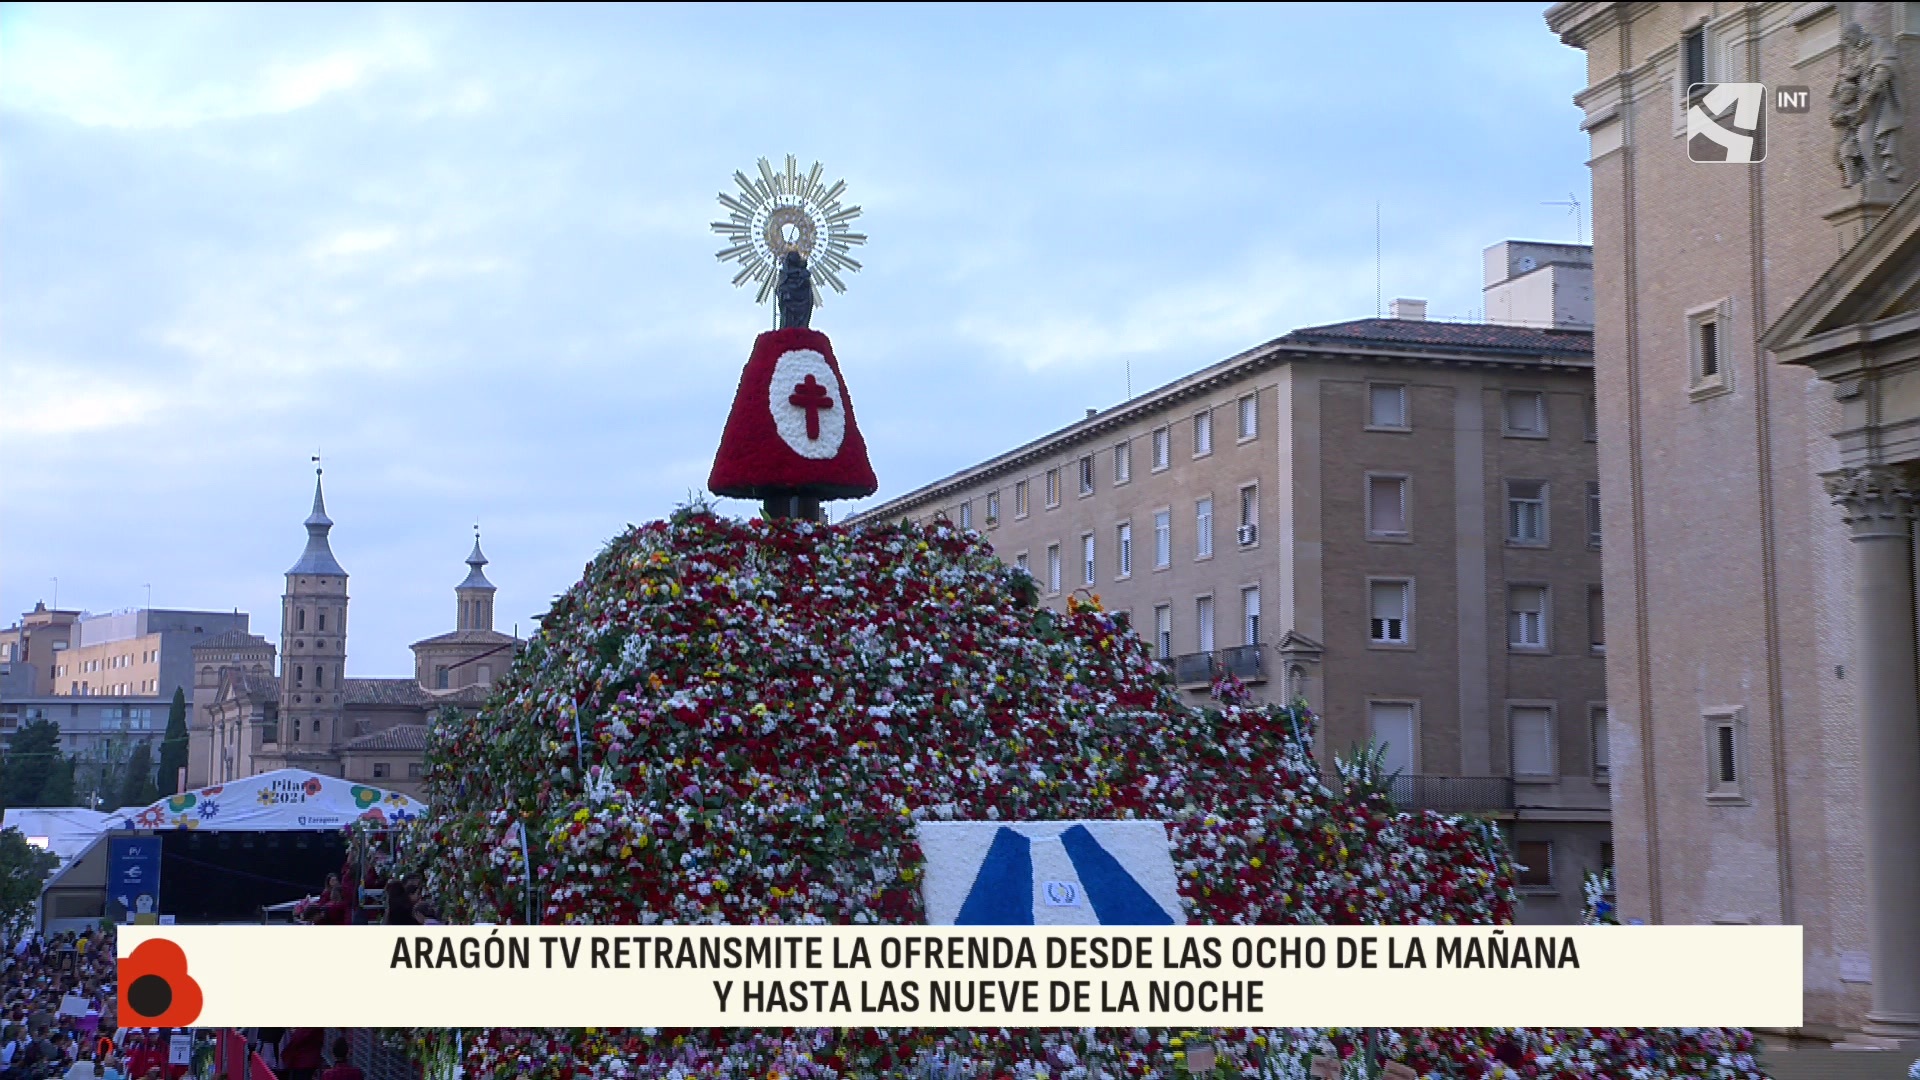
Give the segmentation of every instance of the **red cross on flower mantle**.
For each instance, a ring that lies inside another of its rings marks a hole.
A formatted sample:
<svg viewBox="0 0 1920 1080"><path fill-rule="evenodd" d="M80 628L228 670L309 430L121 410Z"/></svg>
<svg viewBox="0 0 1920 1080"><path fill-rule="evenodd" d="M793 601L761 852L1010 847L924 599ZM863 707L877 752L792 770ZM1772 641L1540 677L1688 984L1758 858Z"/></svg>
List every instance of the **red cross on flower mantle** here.
<svg viewBox="0 0 1920 1080"><path fill-rule="evenodd" d="M807 439L817 441L820 437L819 411L833 409L832 396L818 382L814 375L808 373L800 384L796 385L794 392L788 402L806 411Z"/></svg>

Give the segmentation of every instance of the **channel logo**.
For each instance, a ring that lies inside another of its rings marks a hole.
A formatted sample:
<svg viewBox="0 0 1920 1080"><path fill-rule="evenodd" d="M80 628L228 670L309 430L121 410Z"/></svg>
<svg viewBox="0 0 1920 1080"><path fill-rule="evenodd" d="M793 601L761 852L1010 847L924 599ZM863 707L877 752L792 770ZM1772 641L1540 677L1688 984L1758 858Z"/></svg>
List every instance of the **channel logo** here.
<svg viewBox="0 0 1920 1080"><path fill-rule="evenodd" d="M123 1026L176 1028L191 1026L202 1012L203 994L199 984L189 975L186 954L178 944L165 939L150 939L142 943L118 962L119 1012Z"/></svg>
<svg viewBox="0 0 1920 1080"><path fill-rule="evenodd" d="M1765 114L1766 87L1759 83L1700 83L1690 86L1688 95L1687 132L1689 159L1698 162L1751 164L1763 161L1766 153Z"/></svg>

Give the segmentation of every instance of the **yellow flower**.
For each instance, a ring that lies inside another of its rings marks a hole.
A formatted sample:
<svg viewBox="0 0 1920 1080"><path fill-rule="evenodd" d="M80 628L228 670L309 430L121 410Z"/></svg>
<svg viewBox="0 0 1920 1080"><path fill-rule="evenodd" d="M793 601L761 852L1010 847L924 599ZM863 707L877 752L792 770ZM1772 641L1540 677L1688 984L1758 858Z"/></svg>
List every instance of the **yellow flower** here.
<svg viewBox="0 0 1920 1080"><path fill-rule="evenodd" d="M1251 859L1250 864L1252 868L1258 869L1263 865L1262 861L1257 855Z"/></svg>
<svg viewBox="0 0 1920 1080"><path fill-rule="evenodd" d="M624 859L631 858L634 850L631 845L624 845L620 851L620 857Z"/></svg>
<svg viewBox="0 0 1920 1080"><path fill-rule="evenodd" d="M580 822L586 821L590 815L589 810L583 807L577 810L574 816L575 821Z"/></svg>

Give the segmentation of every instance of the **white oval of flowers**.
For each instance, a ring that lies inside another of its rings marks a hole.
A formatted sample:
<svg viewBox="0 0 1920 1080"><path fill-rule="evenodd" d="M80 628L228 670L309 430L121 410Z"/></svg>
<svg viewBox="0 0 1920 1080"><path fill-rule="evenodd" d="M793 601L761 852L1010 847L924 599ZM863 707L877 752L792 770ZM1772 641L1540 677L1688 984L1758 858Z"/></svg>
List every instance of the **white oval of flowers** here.
<svg viewBox="0 0 1920 1080"><path fill-rule="evenodd" d="M839 381L821 353L813 350L801 349L785 352L776 361L769 388L769 406L778 434L794 452L808 459L828 459L837 455L845 438L847 422L845 401Z"/></svg>

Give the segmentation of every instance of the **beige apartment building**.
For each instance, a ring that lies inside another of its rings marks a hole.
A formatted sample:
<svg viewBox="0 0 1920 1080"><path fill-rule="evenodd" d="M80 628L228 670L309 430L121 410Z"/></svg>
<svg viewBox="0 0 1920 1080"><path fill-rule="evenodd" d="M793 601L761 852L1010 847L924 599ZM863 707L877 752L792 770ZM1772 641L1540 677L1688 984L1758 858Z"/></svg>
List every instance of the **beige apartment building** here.
<svg viewBox="0 0 1920 1080"><path fill-rule="evenodd" d="M1609 862L1609 776L1590 336L1568 295L1588 258L1583 247L1510 243L1489 248L1489 293L1530 274L1558 275L1562 284L1520 291L1547 301L1513 309L1517 325L1427 321L1421 301L1395 301L1395 316L1298 330L871 509L861 519L944 518L980 532L1004 561L1027 567L1054 608L1078 592L1126 614L1191 702L1205 701L1215 671L1234 672L1264 701L1304 697L1323 719L1317 745L1322 763L1372 738L1384 745L1401 804L1488 814L1503 821L1525 870L1526 922L1578 921L1582 875Z"/></svg>
<svg viewBox="0 0 1920 1080"><path fill-rule="evenodd" d="M1864 1045L1920 1047L1920 695L1917 691L1913 521L1920 476L1920 209L1912 190L1920 163L1901 121L1920 90L1920 5L1892 3L1558 3L1546 15L1553 33L1587 54L1589 85L1575 97L1591 140L1595 247L1596 363L1603 500L1614 816L1622 915L1657 923L1786 923L1804 925L1805 1034ZM1763 85L1764 158L1756 163L1692 160L1715 155L1693 109L1710 112L1707 87L1720 82Z"/></svg>
<svg viewBox="0 0 1920 1080"><path fill-rule="evenodd" d="M0 697L64 696L171 697L175 690L192 686L190 652L197 643L235 629L244 631L250 618L245 613L155 609L135 609L106 614L47 609L42 603L0 634Z"/></svg>

